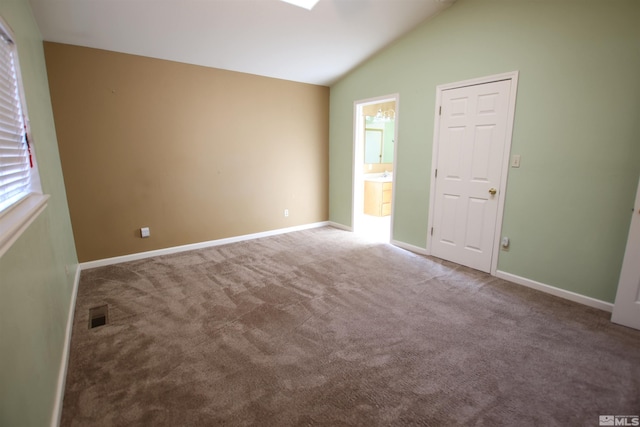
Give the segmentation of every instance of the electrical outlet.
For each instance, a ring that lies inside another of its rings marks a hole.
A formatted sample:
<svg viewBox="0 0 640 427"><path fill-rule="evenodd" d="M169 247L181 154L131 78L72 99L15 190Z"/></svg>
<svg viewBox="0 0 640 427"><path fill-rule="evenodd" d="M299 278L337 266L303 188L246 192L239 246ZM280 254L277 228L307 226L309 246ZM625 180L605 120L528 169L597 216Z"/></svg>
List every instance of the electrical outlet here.
<svg viewBox="0 0 640 427"><path fill-rule="evenodd" d="M148 227L142 227L140 230L141 239L142 238L146 238L150 236L150 228Z"/></svg>
<svg viewBox="0 0 640 427"><path fill-rule="evenodd" d="M288 217L289 215L289 211L290 210L286 209L284 211L284 217Z"/></svg>

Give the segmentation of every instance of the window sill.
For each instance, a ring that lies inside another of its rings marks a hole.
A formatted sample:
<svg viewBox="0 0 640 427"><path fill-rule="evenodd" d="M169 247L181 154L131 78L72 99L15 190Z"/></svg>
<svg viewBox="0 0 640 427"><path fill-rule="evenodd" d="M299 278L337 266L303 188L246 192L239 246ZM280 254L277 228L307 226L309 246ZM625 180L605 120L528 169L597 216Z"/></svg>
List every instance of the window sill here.
<svg viewBox="0 0 640 427"><path fill-rule="evenodd" d="M28 196L0 216L0 258L46 207L49 195L35 194L35 193Z"/></svg>

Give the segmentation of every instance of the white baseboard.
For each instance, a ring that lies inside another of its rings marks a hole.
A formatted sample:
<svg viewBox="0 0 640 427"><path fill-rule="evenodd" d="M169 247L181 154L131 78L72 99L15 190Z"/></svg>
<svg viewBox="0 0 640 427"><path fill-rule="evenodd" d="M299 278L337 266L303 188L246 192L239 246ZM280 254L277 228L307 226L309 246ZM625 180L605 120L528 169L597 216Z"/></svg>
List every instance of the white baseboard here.
<svg viewBox="0 0 640 427"><path fill-rule="evenodd" d="M497 270L495 275L496 277L521 285L547 293L556 296L588 306L603 310L608 312L612 312L614 304L586 296L535 281L509 273Z"/></svg>
<svg viewBox="0 0 640 427"><path fill-rule="evenodd" d="M612 313L614 304L600 300L573 292L562 289L526 278L502 271L498 270L494 276L513 283L528 287L540 291L588 306ZM390 243L395 246L419 254L429 256L430 254L426 249L396 240L391 240Z"/></svg>
<svg viewBox="0 0 640 427"><path fill-rule="evenodd" d="M143 259L158 256L171 254L233 243L297 231L326 226L331 225L328 221L320 222L274 230L209 241L172 247L144 252L121 256L86 262L80 264L80 269L85 270L110 265Z"/></svg>
<svg viewBox="0 0 640 427"><path fill-rule="evenodd" d="M54 404L54 408L51 421L51 426L56 427L60 425L65 387L68 367L70 347L76 302L78 288L81 270L80 265L77 265L75 273L71 298L70 302L62 354L58 378L56 394Z"/></svg>
<svg viewBox="0 0 640 427"><path fill-rule="evenodd" d="M569 291L539 282L526 278L502 271L498 270L494 276L513 283L528 287L537 290L575 302L612 313L614 304ZM406 250L423 255L430 255L426 249L395 240L391 240L391 244Z"/></svg>
<svg viewBox="0 0 640 427"><path fill-rule="evenodd" d="M423 255L429 255L426 250L427 249L423 248L406 243L401 241L395 240L391 240L390 243L391 244L400 248L405 249L409 251Z"/></svg>
<svg viewBox="0 0 640 427"><path fill-rule="evenodd" d="M352 232L353 230L353 228L342 224L331 221L329 221L328 224L330 226L339 229Z"/></svg>

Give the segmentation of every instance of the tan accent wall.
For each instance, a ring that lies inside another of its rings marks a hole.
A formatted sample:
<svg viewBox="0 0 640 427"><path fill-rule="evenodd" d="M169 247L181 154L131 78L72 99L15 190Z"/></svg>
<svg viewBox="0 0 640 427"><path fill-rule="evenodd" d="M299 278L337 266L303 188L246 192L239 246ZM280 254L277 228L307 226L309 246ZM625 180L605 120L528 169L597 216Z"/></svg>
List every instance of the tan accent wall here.
<svg viewBox="0 0 640 427"><path fill-rule="evenodd" d="M328 220L328 136L329 88L100 50L46 42L44 47L59 147L78 257L81 262L313 223ZM139 228L150 226L151 238L139 238ZM289 217L284 217L283 210L289 209Z"/></svg>

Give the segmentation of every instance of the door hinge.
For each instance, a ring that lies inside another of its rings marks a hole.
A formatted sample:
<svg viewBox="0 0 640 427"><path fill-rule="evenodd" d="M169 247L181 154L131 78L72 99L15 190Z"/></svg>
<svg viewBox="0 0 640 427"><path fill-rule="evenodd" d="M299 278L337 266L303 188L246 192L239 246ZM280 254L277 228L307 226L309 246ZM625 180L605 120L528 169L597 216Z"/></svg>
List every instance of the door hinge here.
<svg viewBox="0 0 640 427"><path fill-rule="evenodd" d="M439 116L441 116L442 110L442 106L440 106L439 109Z"/></svg>
<svg viewBox="0 0 640 427"><path fill-rule="evenodd" d="M433 235L433 233L434 229L435 228L431 227L431 232L430 233L432 237Z"/></svg>
<svg viewBox="0 0 640 427"><path fill-rule="evenodd" d="M435 173L435 178L437 178L438 171L436 168Z"/></svg>

